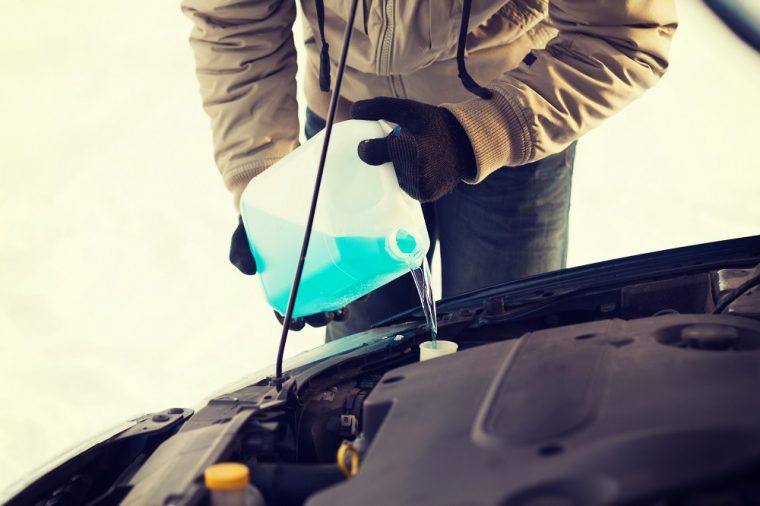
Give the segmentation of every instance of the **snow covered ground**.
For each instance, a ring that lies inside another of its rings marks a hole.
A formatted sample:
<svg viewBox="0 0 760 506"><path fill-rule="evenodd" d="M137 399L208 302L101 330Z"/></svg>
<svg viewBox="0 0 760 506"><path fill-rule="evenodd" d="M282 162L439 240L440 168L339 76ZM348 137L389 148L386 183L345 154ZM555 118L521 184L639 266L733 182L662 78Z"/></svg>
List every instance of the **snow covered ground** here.
<svg viewBox="0 0 760 506"><path fill-rule="evenodd" d="M2 73L0 77L0 238L0 490L72 445L132 415L173 406L195 407L207 394L274 360L278 328L254 281L239 274L226 260L229 235L235 223L230 201L213 166L208 123L201 109L187 37L190 25L174 2L143 0L124 2L13 0L5 3L0 23ZM760 233L759 115L760 56L743 47L698 1L680 0L681 26L672 51L672 69L658 87L580 142L574 183L570 260L572 265L672 247ZM291 334L289 355L319 344L320 331Z"/></svg>

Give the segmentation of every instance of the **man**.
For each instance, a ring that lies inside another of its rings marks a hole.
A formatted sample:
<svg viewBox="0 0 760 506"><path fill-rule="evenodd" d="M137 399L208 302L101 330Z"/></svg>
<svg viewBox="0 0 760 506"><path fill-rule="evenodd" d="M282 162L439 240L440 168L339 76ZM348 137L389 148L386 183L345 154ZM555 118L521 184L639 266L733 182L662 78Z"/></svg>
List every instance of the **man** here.
<svg viewBox="0 0 760 506"><path fill-rule="evenodd" d="M365 141L357 148L363 161L375 165L392 160L402 189L423 203L431 240L440 243L444 297L565 266L571 181L575 140L639 96L665 73L670 40L677 26L674 0L479 0L389 0L359 0L336 119L383 119L401 125L400 135ZM217 164L237 208L241 193L250 180L297 146L296 54L292 31L296 13L295 0L183 0L183 10L195 24L191 37L205 109L211 118ZM334 73L352 0L303 0L305 46L309 57L304 86L308 103L306 133L311 136L324 126ZM372 323L419 303L408 275L341 311L305 319L315 325L328 323L328 339L365 329ZM243 273L254 274L256 267L240 224L233 235L230 259Z"/></svg>

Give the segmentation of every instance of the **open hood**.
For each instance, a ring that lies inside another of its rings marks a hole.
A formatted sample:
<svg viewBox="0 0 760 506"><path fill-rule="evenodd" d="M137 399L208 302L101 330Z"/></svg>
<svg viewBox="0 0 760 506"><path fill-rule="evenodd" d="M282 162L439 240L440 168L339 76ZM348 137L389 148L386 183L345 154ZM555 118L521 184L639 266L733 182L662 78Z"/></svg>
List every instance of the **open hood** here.
<svg viewBox="0 0 760 506"><path fill-rule="evenodd" d="M176 409L146 416L127 429L54 468L16 494L7 504L68 504L206 504L209 497L201 481L204 468L218 461L239 461L250 466L253 481L271 505L412 504L534 505L697 504L752 504L760 498L760 410L752 400L760 387L760 292L757 288L760 236L660 252L554 272L439 302L439 336L459 343L458 353L420 364L416 345L427 339L422 315L412 310L366 332L336 341L285 362L286 380L278 391L268 370L253 376L195 413ZM336 464L338 453L353 457Z"/></svg>

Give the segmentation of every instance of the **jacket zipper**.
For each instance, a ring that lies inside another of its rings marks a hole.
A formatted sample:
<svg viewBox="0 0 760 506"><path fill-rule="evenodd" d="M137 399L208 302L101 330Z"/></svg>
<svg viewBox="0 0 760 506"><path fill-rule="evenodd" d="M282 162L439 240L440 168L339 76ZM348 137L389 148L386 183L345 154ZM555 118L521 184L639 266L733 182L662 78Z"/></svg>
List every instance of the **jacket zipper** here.
<svg viewBox="0 0 760 506"><path fill-rule="evenodd" d="M381 46L379 63L380 73L386 75L389 73L391 54L392 43L394 28L394 0L384 0L384 8L386 21Z"/></svg>
<svg viewBox="0 0 760 506"><path fill-rule="evenodd" d="M407 97L405 88L402 79L402 75L395 76L390 74L388 77L391 90L393 97L406 99Z"/></svg>

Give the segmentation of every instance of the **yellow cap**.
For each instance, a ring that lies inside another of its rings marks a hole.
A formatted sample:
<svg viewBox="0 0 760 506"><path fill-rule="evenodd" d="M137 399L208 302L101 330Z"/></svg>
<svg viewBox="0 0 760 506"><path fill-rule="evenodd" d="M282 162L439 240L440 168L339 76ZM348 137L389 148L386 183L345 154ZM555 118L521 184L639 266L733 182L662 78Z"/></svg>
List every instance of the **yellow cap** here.
<svg viewBox="0 0 760 506"><path fill-rule="evenodd" d="M206 487L212 490L218 490L222 491L235 490L245 487L249 484L249 470L247 466L243 464L229 462L231 463L220 463L207 467L204 473L205 483Z"/></svg>

